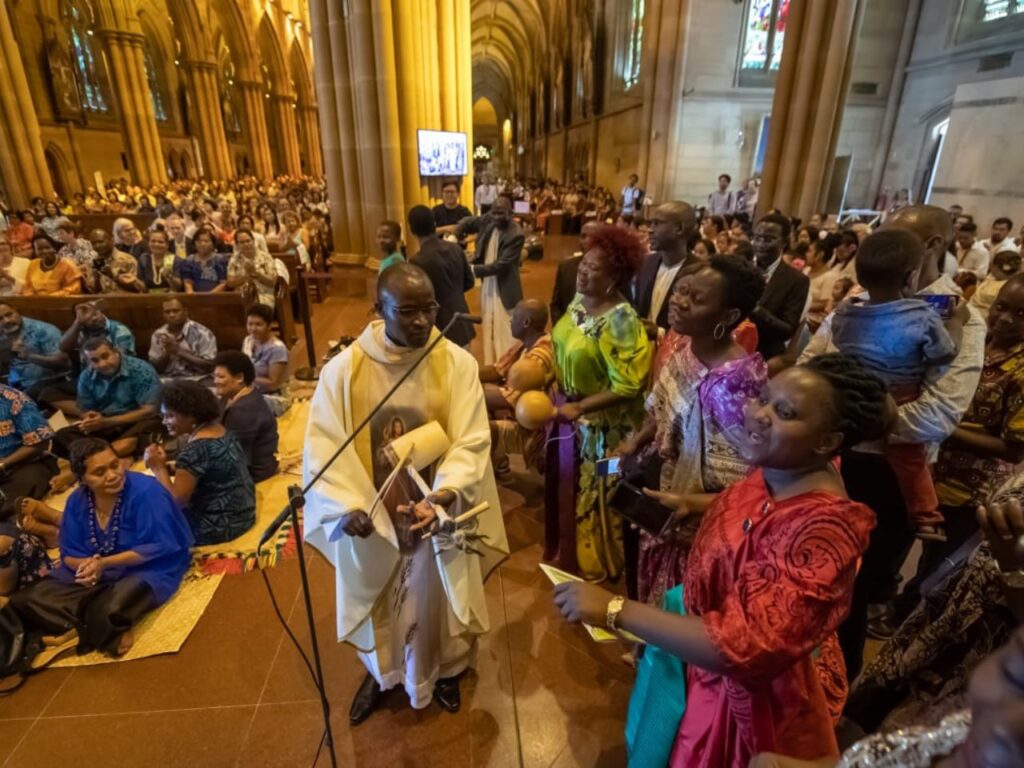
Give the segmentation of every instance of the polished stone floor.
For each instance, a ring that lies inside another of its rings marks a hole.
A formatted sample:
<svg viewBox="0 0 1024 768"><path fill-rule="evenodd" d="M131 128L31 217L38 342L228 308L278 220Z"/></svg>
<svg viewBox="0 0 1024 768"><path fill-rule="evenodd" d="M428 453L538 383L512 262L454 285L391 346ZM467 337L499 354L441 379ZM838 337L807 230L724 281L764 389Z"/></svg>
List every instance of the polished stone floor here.
<svg viewBox="0 0 1024 768"><path fill-rule="evenodd" d="M419 712L410 709L400 692L386 698L381 711L355 729L348 727L347 709L364 673L351 648L332 642L335 616L333 572L319 556L309 557L316 616L331 703L338 761L341 766L624 766L622 731L632 673L619 659L623 648L594 645L580 628L563 623L552 605L550 585L537 568L542 534L540 477L523 472L501 493L512 554L486 584L492 629L481 641L476 669L463 680L463 711L453 716L434 706ZM299 657L275 619L259 573L226 578L191 636L179 654L111 665L44 671L12 696L0 698L0 766L34 766L312 766L321 732L319 703ZM368 318L373 277L339 280L326 304L316 304L313 324L320 353L330 338L357 333ZM269 571L270 580L293 629L302 641L307 641L296 560L290 560ZM544 261L524 265L523 280L527 295L548 299L556 261L576 248L572 238L551 238ZM300 344L292 351L295 362L306 358ZM324 753L315 765L331 765Z"/></svg>

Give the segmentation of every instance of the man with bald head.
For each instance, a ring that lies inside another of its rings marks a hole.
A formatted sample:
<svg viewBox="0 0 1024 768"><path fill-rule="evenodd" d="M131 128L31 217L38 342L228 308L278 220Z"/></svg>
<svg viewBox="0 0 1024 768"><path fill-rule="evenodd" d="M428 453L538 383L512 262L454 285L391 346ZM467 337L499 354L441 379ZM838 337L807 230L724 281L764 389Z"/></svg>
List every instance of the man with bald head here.
<svg viewBox="0 0 1024 768"><path fill-rule="evenodd" d="M484 395L474 357L441 335L434 325L438 306L428 274L415 265L401 262L378 278L376 310L381 319L371 322L355 342L326 364L312 399L304 451L303 478L308 483L366 418L368 425L306 495L304 537L336 567L337 640L353 644L368 672L350 708L350 722L357 725L372 714L386 690L402 686L415 709L426 708L434 699L451 713L460 707L458 679L472 661L477 636L490 628L483 585L486 575L509 552L489 457L491 441ZM424 491L399 461L393 442L426 425L445 437L437 442L409 436L403 442L429 453L431 444L441 443L434 462L412 460L428 487ZM476 520L466 536L423 536L442 515L456 516L484 502L490 505ZM396 385L398 390L384 403L380 399Z"/></svg>
<svg viewBox="0 0 1024 768"><path fill-rule="evenodd" d="M873 446L859 446L843 455L842 474L850 497L873 508L878 520L859 573L850 615L839 633L851 681L861 668L866 633L868 604L883 602L893 595L902 564L915 540L892 469ZM897 420L890 441L928 445L930 461L934 461L939 445L951 435L974 397L983 366L986 329L984 320L974 307L966 307L962 336L956 356L951 363L928 372L919 398L899 406ZM918 205L899 209L887 221L883 228L900 228L915 234L925 246L925 256L910 296L949 296L959 299L963 293L942 268L954 231L948 212L936 206ZM831 316L826 318L799 359L801 363L821 353L836 351L831 339ZM961 539L962 531L973 529L973 520L946 520L945 529L950 540ZM916 604L916 591L911 583L896 609L895 624L899 624L905 612L903 603ZM872 635L883 636L892 631L885 621L872 623ZM925 549L936 550L929 541Z"/></svg>
<svg viewBox="0 0 1024 768"><path fill-rule="evenodd" d="M685 202L673 201L660 205L652 211L649 222L650 228L649 242L653 252L647 256L637 275L632 303L646 326L650 338L657 338L658 329L668 330L668 300L683 269L688 266L699 262L698 258L690 253L688 245L698 227L695 209Z"/></svg>

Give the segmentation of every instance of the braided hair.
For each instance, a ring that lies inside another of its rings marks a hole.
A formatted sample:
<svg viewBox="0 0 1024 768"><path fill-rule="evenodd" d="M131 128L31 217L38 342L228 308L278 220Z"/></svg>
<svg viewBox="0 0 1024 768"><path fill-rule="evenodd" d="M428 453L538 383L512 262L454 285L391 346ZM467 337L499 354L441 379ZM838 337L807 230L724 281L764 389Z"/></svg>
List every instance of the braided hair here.
<svg viewBox="0 0 1024 768"><path fill-rule="evenodd" d="M812 359L804 366L826 380L832 388L831 409L836 429L843 434L842 448L846 448L868 440L878 439L887 434L891 426L891 414L887 401L887 388L882 379L870 372L852 357L841 354L825 354Z"/></svg>

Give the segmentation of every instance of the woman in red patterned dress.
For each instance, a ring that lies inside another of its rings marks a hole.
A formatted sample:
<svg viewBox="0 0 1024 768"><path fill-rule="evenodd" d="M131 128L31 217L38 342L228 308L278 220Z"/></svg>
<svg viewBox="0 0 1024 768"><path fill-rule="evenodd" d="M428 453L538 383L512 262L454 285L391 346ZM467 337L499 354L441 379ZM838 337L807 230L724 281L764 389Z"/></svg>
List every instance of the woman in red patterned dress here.
<svg viewBox="0 0 1024 768"><path fill-rule="evenodd" d="M675 768L745 768L753 755L766 750L806 760L839 755L833 729L846 697L846 679L835 631L848 612L858 560L866 548L875 517L869 508L848 499L833 460L842 448L885 434L891 412L884 384L846 356L825 355L775 376L746 410L744 457L759 469L721 494L706 513L690 554L684 585L685 617L617 597L593 584L573 583L556 586L556 603L567 619L626 630L686 661L686 704L669 765Z"/></svg>

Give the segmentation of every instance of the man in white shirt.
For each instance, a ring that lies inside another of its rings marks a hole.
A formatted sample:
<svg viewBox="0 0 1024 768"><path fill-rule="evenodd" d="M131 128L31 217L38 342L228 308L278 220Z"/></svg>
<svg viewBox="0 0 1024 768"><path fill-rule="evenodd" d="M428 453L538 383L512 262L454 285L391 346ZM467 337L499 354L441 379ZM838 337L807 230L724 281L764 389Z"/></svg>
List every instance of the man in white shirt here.
<svg viewBox="0 0 1024 768"><path fill-rule="evenodd" d="M697 264L700 260L689 252L688 244L697 229L696 211L686 202L674 201L657 206L650 215L650 245L653 252L646 257L638 272L635 283L633 304L645 325L650 338L657 338L659 329L668 330L669 297L682 269L690 265Z"/></svg>
<svg viewBox="0 0 1024 768"><path fill-rule="evenodd" d="M731 182L731 175L723 173L718 178L719 189L710 194L708 198L707 212L712 215L730 215L734 213L736 209L736 194L728 189Z"/></svg>
<svg viewBox="0 0 1024 768"><path fill-rule="evenodd" d="M972 272L982 281L988 274L991 255L988 250L981 243L976 240L977 226L971 221L960 226L955 237L956 258L958 271Z"/></svg>
<svg viewBox="0 0 1024 768"><path fill-rule="evenodd" d="M914 538L893 472L875 445L861 445L843 455L842 472L850 497L871 507L877 516L877 524L857 578L853 605L846 623L840 627L839 634L851 680L858 674L862 663L868 603L882 601L888 597ZM896 425L890 440L926 445L933 461L940 444L950 436L973 399L981 374L984 359L986 327L984 318L971 306L957 355L950 364L929 374L917 399L898 407ZM904 228L918 235L925 245L926 255L919 274L917 295L961 295L960 288L940 269L952 238L952 224L947 211L935 206L919 205L902 208L891 216L884 226ZM825 320L800 357L801 363L819 354L837 351L831 342L831 314Z"/></svg>
<svg viewBox="0 0 1024 768"><path fill-rule="evenodd" d="M475 206L481 215L487 214L491 208L498 196L498 188L490 176L484 176L482 183L476 188L474 199Z"/></svg>
<svg viewBox="0 0 1024 768"><path fill-rule="evenodd" d="M1006 217L1000 217L993 222L991 234L989 239L982 241L982 245L988 250L991 255L1008 250L1017 250L1012 239L1009 235L1013 228L1013 224L1012 220Z"/></svg>
<svg viewBox="0 0 1024 768"><path fill-rule="evenodd" d="M634 217L638 211L642 191L637 187L638 181L638 175L632 174L629 178L629 184L622 188L621 197L621 215L624 217Z"/></svg>

